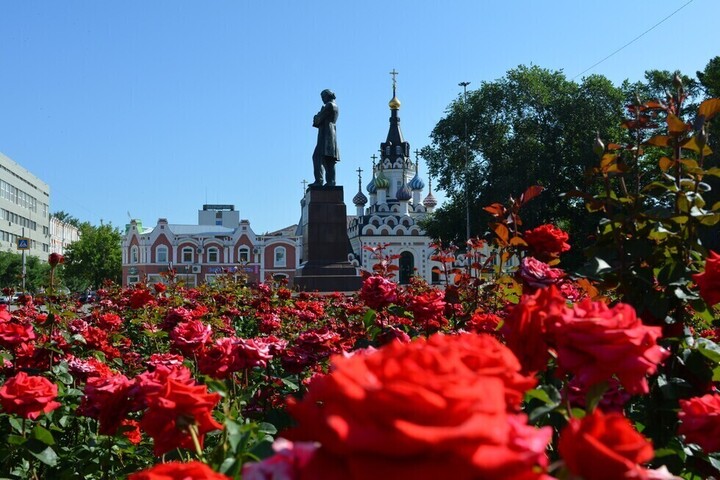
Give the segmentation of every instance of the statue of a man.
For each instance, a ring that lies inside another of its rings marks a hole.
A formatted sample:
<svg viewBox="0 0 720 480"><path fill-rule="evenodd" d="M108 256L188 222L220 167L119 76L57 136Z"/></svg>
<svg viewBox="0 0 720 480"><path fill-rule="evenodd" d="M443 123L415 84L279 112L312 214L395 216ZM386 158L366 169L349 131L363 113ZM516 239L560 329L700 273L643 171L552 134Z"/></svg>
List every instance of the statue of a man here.
<svg viewBox="0 0 720 480"><path fill-rule="evenodd" d="M325 175L325 186L335 186L335 165L339 160L339 151L337 146L336 123L338 116L338 108L335 102L336 95L329 89L326 89L321 92L321 97L324 104L320 111L313 117L313 126L318 128L317 144L313 154L313 158L314 176L315 180L310 186L323 186L323 170Z"/></svg>

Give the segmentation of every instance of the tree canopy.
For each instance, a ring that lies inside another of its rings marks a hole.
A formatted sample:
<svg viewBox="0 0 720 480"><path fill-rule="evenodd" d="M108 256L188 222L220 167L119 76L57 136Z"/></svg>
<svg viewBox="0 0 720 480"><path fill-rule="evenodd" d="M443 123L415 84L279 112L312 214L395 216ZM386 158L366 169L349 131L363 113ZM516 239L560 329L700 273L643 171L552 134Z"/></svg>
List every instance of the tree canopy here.
<svg viewBox="0 0 720 480"><path fill-rule="evenodd" d="M80 228L80 239L70 244L65 254L64 277L66 285L73 290L77 291L92 287L98 288L107 280L120 283L121 279L122 263L121 243L122 237L118 229L109 224L97 226L93 226L88 223L81 223Z"/></svg>
<svg viewBox="0 0 720 480"><path fill-rule="evenodd" d="M22 254L11 252L0 252L0 287L10 287L20 292L22 283ZM34 292L46 287L49 283L49 265L45 262L41 261L37 256L26 255L26 290L29 292Z"/></svg>
<svg viewBox="0 0 720 480"><path fill-rule="evenodd" d="M448 193L448 201L426 225L429 235L444 240L465 241L464 223L455 220L464 217L466 187L470 195L471 236L483 236L488 221L481 208L495 202L505 202L509 196L518 196L530 185L542 185L547 192L531 202L524 216L531 226L551 221L571 231L573 235L590 230L594 225L584 210L571 202L556 201L559 195L584 185L587 171L598 160L592 150L596 131L606 138L619 137L624 100L624 93L603 76L592 75L577 83L567 79L563 73L536 67L519 66L498 80L482 83L478 89L468 92L466 105L462 96L452 103L431 134L432 144L422 150L432 176L437 177L437 185ZM466 140L468 164L466 171L465 163ZM467 140L464 134L467 124Z"/></svg>

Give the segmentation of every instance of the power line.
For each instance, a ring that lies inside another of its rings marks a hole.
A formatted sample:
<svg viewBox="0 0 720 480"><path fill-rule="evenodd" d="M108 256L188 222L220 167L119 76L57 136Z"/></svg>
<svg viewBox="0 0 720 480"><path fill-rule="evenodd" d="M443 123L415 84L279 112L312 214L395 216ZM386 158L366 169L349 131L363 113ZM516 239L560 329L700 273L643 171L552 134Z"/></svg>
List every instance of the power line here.
<svg viewBox="0 0 720 480"><path fill-rule="evenodd" d="M616 54L632 44L663 23L669 19L681 10L694 1L695 0L689 0L689 1L658 22L648 29L621 47L617 49L605 57L601 60L597 62L572 78L574 80L607 60Z"/></svg>

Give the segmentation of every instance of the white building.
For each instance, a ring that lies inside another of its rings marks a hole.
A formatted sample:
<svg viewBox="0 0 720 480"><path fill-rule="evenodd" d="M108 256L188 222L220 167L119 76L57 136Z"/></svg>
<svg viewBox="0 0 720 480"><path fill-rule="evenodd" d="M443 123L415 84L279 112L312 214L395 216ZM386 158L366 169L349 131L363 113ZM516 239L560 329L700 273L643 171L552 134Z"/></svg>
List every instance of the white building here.
<svg viewBox="0 0 720 480"><path fill-rule="evenodd" d="M27 170L0 152L0 250L4 251L19 252L17 243L20 238L29 238L27 253L46 260L50 252L50 220L49 216L50 190L49 186Z"/></svg>
<svg viewBox="0 0 720 480"><path fill-rule="evenodd" d="M80 239L80 234L79 229L73 225L65 222L51 215L50 222L50 253L58 253L62 255L65 255L67 247L72 243Z"/></svg>

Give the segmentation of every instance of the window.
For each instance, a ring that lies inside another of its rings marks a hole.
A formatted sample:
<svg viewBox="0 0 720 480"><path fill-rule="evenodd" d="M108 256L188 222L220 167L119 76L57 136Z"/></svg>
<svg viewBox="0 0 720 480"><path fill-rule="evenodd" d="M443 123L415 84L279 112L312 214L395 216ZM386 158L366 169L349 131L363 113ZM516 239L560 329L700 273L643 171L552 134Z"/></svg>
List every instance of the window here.
<svg viewBox="0 0 720 480"><path fill-rule="evenodd" d="M249 262L250 254L250 249L244 246L239 248L238 255L238 262L243 263L247 263Z"/></svg>
<svg viewBox="0 0 720 480"><path fill-rule="evenodd" d="M193 263L194 259L194 249L191 247L183 247L181 257L181 262L184 263Z"/></svg>
<svg viewBox="0 0 720 480"><path fill-rule="evenodd" d="M168 247L163 245L162 246L158 246L156 249L156 263L167 263L168 261Z"/></svg>
<svg viewBox="0 0 720 480"><path fill-rule="evenodd" d="M274 251L274 267L286 267L286 249L283 247L276 247Z"/></svg>
<svg viewBox="0 0 720 480"><path fill-rule="evenodd" d="M133 276L128 276L127 279L127 285L133 285L140 282L139 276L135 275Z"/></svg>
<svg viewBox="0 0 720 480"><path fill-rule="evenodd" d="M131 247L130 254L130 263L131 263L135 264L139 262L139 251L138 247L135 245Z"/></svg>
<svg viewBox="0 0 720 480"><path fill-rule="evenodd" d="M207 261L210 263L218 263L219 261L219 249L216 247L209 247L207 251Z"/></svg>

